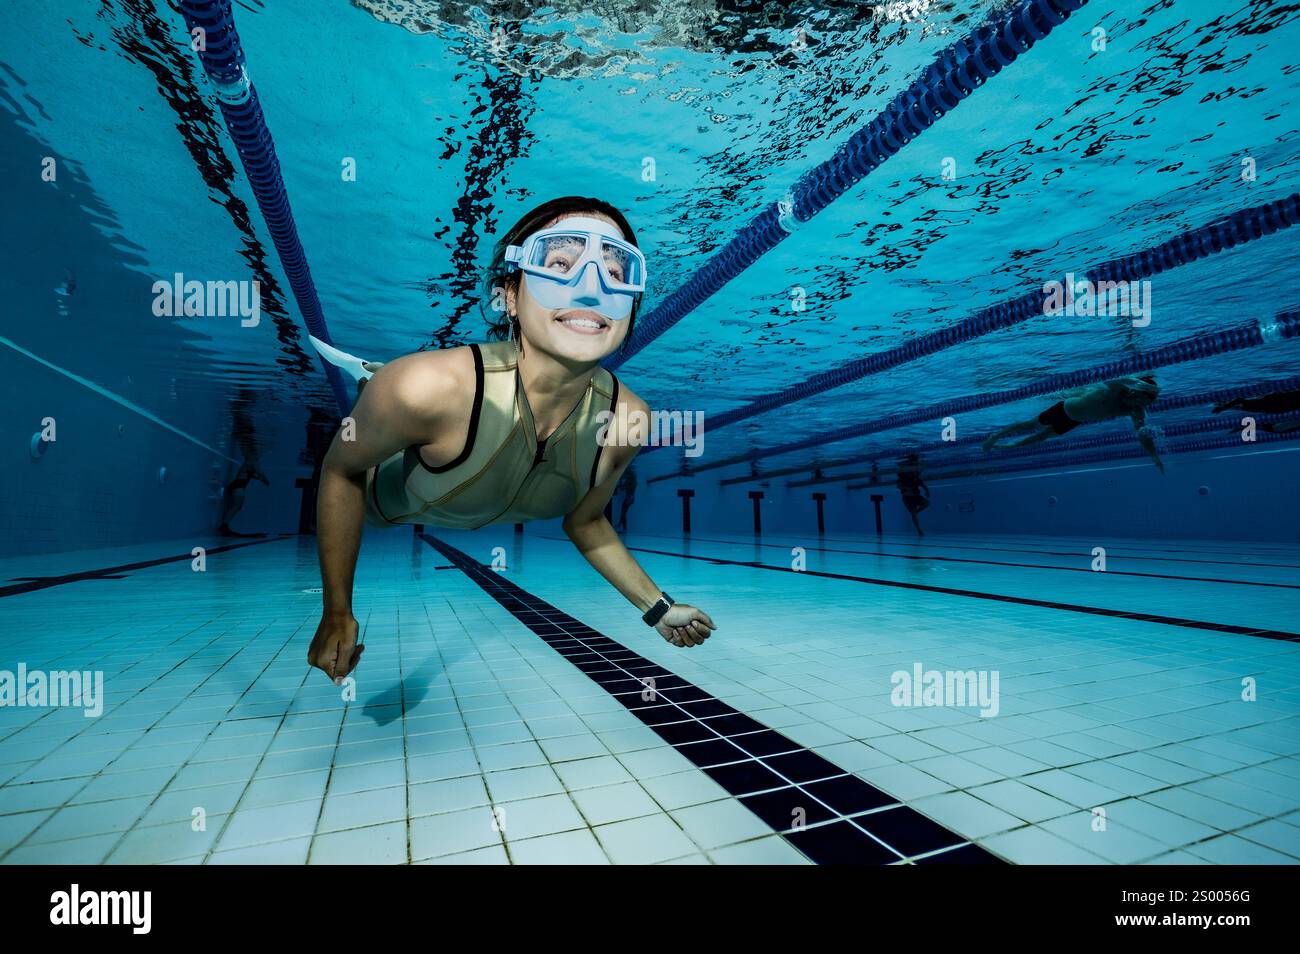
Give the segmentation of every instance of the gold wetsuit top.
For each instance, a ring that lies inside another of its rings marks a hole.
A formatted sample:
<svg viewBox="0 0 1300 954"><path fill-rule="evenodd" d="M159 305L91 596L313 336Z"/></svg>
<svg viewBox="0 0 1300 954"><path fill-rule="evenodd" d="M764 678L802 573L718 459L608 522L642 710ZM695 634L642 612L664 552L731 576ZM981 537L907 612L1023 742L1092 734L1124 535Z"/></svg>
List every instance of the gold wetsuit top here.
<svg viewBox="0 0 1300 954"><path fill-rule="evenodd" d="M601 412L616 410L619 383L610 371L599 367L572 411L547 439L539 443L532 413L517 370L515 343L508 341L471 345L475 367L476 391L464 449L455 460L436 468L425 463L416 445L399 452L369 470L366 479L366 518L373 524L411 523L461 529L558 517L568 514L594 485L601 449L596 435L608 418L600 419Z"/></svg>

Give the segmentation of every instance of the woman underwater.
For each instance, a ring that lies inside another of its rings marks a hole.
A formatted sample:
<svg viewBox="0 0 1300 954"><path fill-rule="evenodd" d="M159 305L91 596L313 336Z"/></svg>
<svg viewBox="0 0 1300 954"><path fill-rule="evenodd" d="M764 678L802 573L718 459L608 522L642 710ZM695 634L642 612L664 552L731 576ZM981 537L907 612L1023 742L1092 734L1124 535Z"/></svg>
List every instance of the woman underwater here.
<svg viewBox="0 0 1300 954"><path fill-rule="evenodd" d="M324 355L365 383L351 414L355 426L336 434L322 464L318 497L318 545L324 595L323 615L307 657L337 683L355 669L363 652L352 610L352 591L363 521L378 525L412 523L463 529L562 516L565 533L596 570L643 613L643 620L676 647L700 646L716 627L708 615L693 606L673 602L645 573L614 532L603 512L622 474L648 435L620 431L619 422L649 420L648 405L597 363L623 345L630 332L646 282L645 259L624 216L610 204L595 198L567 197L551 200L523 216L496 246L486 289L508 314L493 330L497 341L406 355L386 364L361 361L315 341Z"/></svg>

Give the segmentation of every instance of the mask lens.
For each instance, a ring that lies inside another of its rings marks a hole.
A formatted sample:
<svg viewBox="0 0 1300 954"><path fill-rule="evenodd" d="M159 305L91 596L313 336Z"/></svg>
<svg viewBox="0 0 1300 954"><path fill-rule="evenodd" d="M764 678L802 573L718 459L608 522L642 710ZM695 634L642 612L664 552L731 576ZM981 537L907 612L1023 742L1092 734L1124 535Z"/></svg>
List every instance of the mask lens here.
<svg viewBox="0 0 1300 954"><path fill-rule="evenodd" d="M542 237L535 243L529 264L554 274L558 277L566 277L571 275L585 253L586 245L586 236L579 234L553 234Z"/></svg>
<svg viewBox="0 0 1300 954"><path fill-rule="evenodd" d="M644 283L639 257L625 246L605 240L602 244L602 256L609 279L613 282L625 285L639 285Z"/></svg>

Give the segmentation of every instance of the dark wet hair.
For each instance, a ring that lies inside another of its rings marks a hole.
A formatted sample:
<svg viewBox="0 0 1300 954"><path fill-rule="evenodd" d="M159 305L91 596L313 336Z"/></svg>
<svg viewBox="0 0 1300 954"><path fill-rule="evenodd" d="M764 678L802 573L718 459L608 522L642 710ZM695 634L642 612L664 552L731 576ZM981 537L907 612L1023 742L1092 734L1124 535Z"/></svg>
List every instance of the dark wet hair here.
<svg viewBox="0 0 1300 954"><path fill-rule="evenodd" d="M1154 376L1149 374L1139 376L1137 380L1144 382L1152 388L1150 392L1137 388L1129 386L1124 387L1121 394L1121 401L1125 407L1147 407L1157 399L1161 390Z"/></svg>
<svg viewBox="0 0 1300 954"><path fill-rule="evenodd" d="M506 269L505 254L508 246L521 244L525 238L561 217L584 213L599 213L609 218L619 227L626 241L639 248L634 232L623 213L609 203L594 197L566 196L550 200L525 213L501 238L495 246L485 280L483 304L484 313L489 325L488 337L495 340L507 340L518 323L505 312L497 313L492 310L496 289L517 286L521 272ZM630 341L641 302L639 298L634 302L628 320L628 328L623 347Z"/></svg>

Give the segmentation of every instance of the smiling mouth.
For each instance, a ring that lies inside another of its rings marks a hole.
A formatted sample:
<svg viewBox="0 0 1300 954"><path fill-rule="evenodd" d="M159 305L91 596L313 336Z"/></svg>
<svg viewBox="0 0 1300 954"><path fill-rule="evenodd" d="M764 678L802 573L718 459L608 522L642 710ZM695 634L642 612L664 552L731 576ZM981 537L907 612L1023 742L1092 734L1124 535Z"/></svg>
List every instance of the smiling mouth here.
<svg viewBox="0 0 1300 954"><path fill-rule="evenodd" d="M563 313L556 317L555 321L576 332L586 334L598 334L604 331L609 325L605 318L590 310L576 310Z"/></svg>

